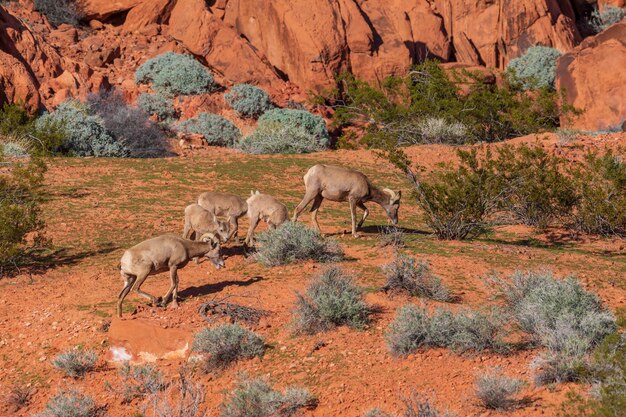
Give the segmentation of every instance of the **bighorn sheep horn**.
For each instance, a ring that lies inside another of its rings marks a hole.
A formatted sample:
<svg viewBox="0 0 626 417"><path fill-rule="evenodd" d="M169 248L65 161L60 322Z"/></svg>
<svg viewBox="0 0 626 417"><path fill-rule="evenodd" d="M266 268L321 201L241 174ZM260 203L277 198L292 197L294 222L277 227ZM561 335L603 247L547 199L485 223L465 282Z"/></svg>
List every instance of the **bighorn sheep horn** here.
<svg viewBox="0 0 626 417"><path fill-rule="evenodd" d="M390 196L391 203L396 201L399 200L400 197L399 196L396 192L388 188L384 188L383 191L384 192Z"/></svg>

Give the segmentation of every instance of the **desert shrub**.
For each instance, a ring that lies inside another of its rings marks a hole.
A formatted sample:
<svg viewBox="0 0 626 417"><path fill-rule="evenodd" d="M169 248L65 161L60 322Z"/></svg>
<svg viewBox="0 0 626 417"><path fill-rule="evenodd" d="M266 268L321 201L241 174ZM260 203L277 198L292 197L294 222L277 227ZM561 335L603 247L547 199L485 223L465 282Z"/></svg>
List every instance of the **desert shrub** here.
<svg viewBox="0 0 626 417"><path fill-rule="evenodd" d="M457 144L462 144L467 142L469 133L468 129L464 124L457 121L450 122L443 118L437 117L428 117L419 121L416 126L417 131L417 135L413 137L414 143L424 143L428 144L432 143Z"/></svg>
<svg viewBox="0 0 626 417"><path fill-rule="evenodd" d="M2 153L5 157L14 158L25 158L29 156L27 145L25 143L21 143L17 141L8 141L4 142L0 142L0 145Z"/></svg>
<svg viewBox="0 0 626 417"><path fill-rule="evenodd" d="M396 291L405 292L410 295L428 298L440 301L452 301L453 297L440 279L431 272L428 263L424 261L417 263L414 258L404 255L397 255L392 263L383 266L383 271L387 280L383 288L386 291Z"/></svg>
<svg viewBox="0 0 626 417"><path fill-rule="evenodd" d="M307 153L319 151L323 149L317 137L311 134L302 127L291 125L287 125L272 121L268 122L259 123L256 130L251 134L243 138L237 143L237 147L246 153L255 154L290 154Z"/></svg>
<svg viewBox="0 0 626 417"><path fill-rule="evenodd" d="M400 248L405 246L405 235L402 229L396 226L384 226L379 229L379 241L378 245L382 247L390 246L396 249Z"/></svg>
<svg viewBox="0 0 626 417"><path fill-rule="evenodd" d="M5 143L12 143L18 145L26 150L30 154L42 155L56 152L63 142L65 135L64 127L59 123L36 123L35 118L29 114L23 106L19 104L11 104L5 103L0 110L0 137L6 138ZM8 150L5 149L5 156L11 156L11 154L20 155L24 154L16 147L10 145Z"/></svg>
<svg viewBox="0 0 626 417"><path fill-rule="evenodd" d="M4 103L0 109L0 135L7 137L19 137L28 133L33 119L28 113L24 107L18 104L14 104Z"/></svg>
<svg viewBox="0 0 626 417"><path fill-rule="evenodd" d="M62 371L67 375L74 378L78 378L83 376L88 372L94 369L97 358L97 354L92 351L85 351L81 349L72 349L56 356L52 362L54 367Z"/></svg>
<svg viewBox="0 0 626 417"><path fill-rule="evenodd" d="M44 241L42 232L45 225L42 219L40 205L43 195L43 186L44 174L48 168L42 160L36 156L24 162L17 162L11 165L6 175L0 175L0 277L6 269L20 265L25 258L30 249L43 245ZM2 148L0 145L0 162L3 162ZM34 236L32 240L26 237L32 234Z"/></svg>
<svg viewBox="0 0 626 417"><path fill-rule="evenodd" d="M49 402L47 403L43 412L36 415L36 417L96 417L100 414L100 410L97 406L93 398L84 394L79 391L74 389L60 392L51 398Z"/></svg>
<svg viewBox="0 0 626 417"><path fill-rule="evenodd" d="M29 385L23 385L16 382L10 390L6 397L6 404L12 412L16 412L30 404L31 399L34 392L34 389Z"/></svg>
<svg viewBox="0 0 626 417"><path fill-rule="evenodd" d="M160 121L168 123L178 118L178 114L171 101L171 100L159 94L151 94L143 93L138 98L137 103L139 107L149 115L156 115Z"/></svg>
<svg viewBox="0 0 626 417"><path fill-rule="evenodd" d="M89 114L88 107L74 100L69 100L59 105L54 112L48 113L37 119L36 126L43 129L47 125L61 124L65 127L66 137L60 149L61 152L78 156L115 157L127 157L130 153L121 141L116 140L107 130L101 117Z"/></svg>
<svg viewBox="0 0 626 417"><path fill-rule="evenodd" d="M427 180L416 182L417 202L424 212L426 224L430 227L439 239L454 240L459 239L474 238L488 231L490 227L490 217L497 212L504 192L501 178L494 169L494 160L488 150L484 157L479 157L475 149L471 151L458 151L460 165L456 168L449 166L440 166L438 170L434 171Z"/></svg>
<svg viewBox="0 0 626 417"><path fill-rule="evenodd" d="M219 115L207 113L201 113L194 118L179 122L176 127L180 132L201 134L209 145L218 146L233 146L241 136L241 132L236 126L226 119Z"/></svg>
<svg viewBox="0 0 626 417"><path fill-rule="evenodd" d="M414 391L411 396L403 399L404 405L404 410L402 414L403 417L454 417L454 414L447 412L442 412L437 409L428 398L417 394ZM374 408L366 413L363 417L397 417L392 414L387 413L378 408Z"/></svg>
<svg viewBox="0 0 626 417"><path fill-rule="evenodd" d="M559 51L553 48L538 45L528 48L523 55L510 61L507 66L507 72L513 77L520 80L525 89L544 88L554 88L556 73L556 61L562 55Z"/></svg>
<svg viewBox="0 0 626 417"><path fill-rule="evenodd" d="M340 260L344 257L341 249L336 241L322 236L319 231L308 228L304 224L296 222L285 222L280 226L273 230L269 229L259 234L256 240L258 249L255 258L267 266L273 266L282 265L305 260L315 260L321 262L328 262Z"/></svg>
<svg viewBox="0 0 626 417"><path fill-rule="evenodd" d="M35 10L45 15L54 26L58 26L64 23L72 25L77 25L83 16L76 4L75 0L34 0Z"/></svg>
<svg viewBox="0 0 626 417"><path fill-rule="evenodd" d="M355 328L361 328L367 323L370 309L363 299L363 291L353 282L352 278L344 274L342 270L336 267L332 267L325 270L310 283L304 295L297 294L294 323L296 330L303 333L312 334L338 326L345 325Z"/></svg>
<svg viewBox="0 0 626 417"><path fill-rule="evenodd" d="M106 130L117 142L122 144L130 157L143 158L161 157L168 155L168 141L156 124L149 119L147 114L138 107L134 107L127 104L121 94L113 92L89 96L86 103L89 113L100 117Z"/></svg>
<svg viewBox="0 0 626 417"><path fill-rule="evenodd" d="M309 134L315 137L321 146L328 146L330 140L324 119L309 112L304 110L282 109L272 109L263 114L259 119L259 124L264 124L272 122L279 123L286 126L299 127L303 129Z"/></svg>
<svg viewBox="0 0 626 417"><path fill-rule="evenodd" d="M523 381L511 378L503 374L501 368L496 368L490 371L477 376L475 382L475 391L476 395L485 408L499 410L506 410L516 403L512 397L518 394L524 385Z"/></svg>
<svg viewBox="0 0 626 417"><path fill-rule="evenodd" d="M601 12L597 9L594 10L591 15L588 23L591 27L594 32L598 33L606 29L616 23L620 22L626 18L626 9L616 6L606 5Z"/></svg>
<svg viewBox="0 0 626 417"><path fill-rule="evenodd" d="M582 166L572 170L579 201L575 213L574 227L587 233L598 234L607 236L614 235L626 236L626 167L621 158L613 154L611 150L608 150L601 155L592 151L586 154Z"/></svg>
<svg viewBox="0 0 626 417"><path fill-rule="evenodd" d="M215 87L214 79L210 71L190 55L168 52L151 59L147 61L139 67L135 73L135 82L138 84L151 84L154 90L167 96L184 95L193 95L211 92Z"/></svg>
<svg viewBox="0 0 626 417"><path fill-rule="evenodd" d="M150 364L139 366L132 366L128 363L124 363L119 372L123 382L122 397L123 403L128 403L134 399L140 397L146 397L156 395L167 387L167 385L164 380L162 372L158 370L155 366Z"/></svg>
<svg viewBox="0 0 626 417"><path fill-rule="evenodd" d="M499 351L506 347L503 341L505 323L503 317L497 310L487 313L466 310L454 314L446 310L439 310L430 317L424 309L413 305L407 305L402 307L397 311L396 316L385 333L385 338L390 351L397 355L407 355L422 347L445 347L453 349L459 352L488 350Z"/></svg>
<svg viewBox="0 0 626 417"><path fill-rule="evenodd" d="M550 154L540 146L521 145L516 147L510 146L501 147L498 151L496 162L496 170L504 182L506 197L502 199L503 208L513 216L515 220L527 225L544 228L551 224L554 219L562 219L570 215L577 201L576 191L564 171L565 161L561 158Z"/></svg>
<svg viewBox="0 0 626 417"><path fill-rule="evenodd" d="M395 417L391 414L389 414L385 412L379 408L373 408L365 413L362 417Z"/></svg>
<svg viewBox="0 0 626 417"><path fill-rule="evenodd" d="M247 84L239 84L232 87L231 89L224 97L229 106L235 110L239 116L244 117L257 118L268 110L272 108L271 100L268 94L262 89L253 85Z"/></svg>
<svg viewBox="0 0 626 417"><path fill-rule="evenodd" d="M239 382L235 389L221 408L221 417L289 417L295 414L299 409L314 407L317 403L316 399L307 389L296 387L289 387L282 393L272 388L266 380L259 378L254 379L245 379Z"/></svg>
<svg viewBox="0 0 626 417"><path fill-rule="evenodd" d="M195 335L193 345L193 351L209 354L206 364L206 370L221 369L225 368L237 360L262 356L265 349L265 345L263 339L255 333L242 327L237 324L228 324L211 329L204 329Z"/></svg>

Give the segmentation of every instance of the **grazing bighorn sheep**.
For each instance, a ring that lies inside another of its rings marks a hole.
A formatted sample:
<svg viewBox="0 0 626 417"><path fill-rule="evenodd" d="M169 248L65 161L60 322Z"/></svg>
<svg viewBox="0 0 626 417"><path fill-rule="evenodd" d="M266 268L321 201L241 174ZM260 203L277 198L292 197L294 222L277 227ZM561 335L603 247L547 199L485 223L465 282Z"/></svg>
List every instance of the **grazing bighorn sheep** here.
<svg viewBox="0 0 626 417"><path fill-rule="evenodd" d="M250 220L250 226L244 243L249 246L253 245L254 231L260 220L265 221L272 230L284 223L288 218L288 210L286 206L270 195L262 194L258 191L255 192L251 191L251 195L247 200L248 210L247 214Z"/></svg>
<svg viewBox="0 0 626 417"><path fill-rule="evenodd" d="M304 177L306 191L303 200L296 208L292 219L296 222L299 215L309 203L313 202L310 210L312 214L312 220L316 228L320 230L317 220L317 212L324 198L332 201L343 202L348 201L350 206L352 225L352 235L358 238L357 228L360 228L368 216L369 212L364 203L370 201L377 203L385 210L388 216L395 225L398 221L398 211L400 203L401 191L393 191L387 188L381 189L375 187L363 173L352 169L329 165L318 164L310 168ZM365 212L357 227L356 218L356 207L360 208Z"/></svg>
<svg viewBox="0 0 626 417"><path fill-rule="evenodd" d="M227 217L230 225L230 231L228 235L227 240L234 236L236 241L238 241L237 237L238 227L238 219L245 215L248 209L246 201L238 196L229 193L211 192L204 192L198 198L198 205L216 216Z"/></svg>
<svg viewBox="0 0 626 417"><path fill-rule="evenodd" d="M229 229L229 224L220 220L212 213L206 210L201 206L197 204L190 204L185 208L184 229L182 237L186 239L197 240L203 235L207 233L213 233L219 236L224 243L228 239Z"/></svg>
<svg viewBox="0 0 626 417"><path fill-rule="evenodd" d="M120 273L125 285L118 296L116 311L118 317L122 317L122 304L124 299L132 289L142 296L150 300L152 304L157 305L157 298L141 290L141 286L148 276L164 272L169 270L171 282L170 288L161 301L161 305L166 305L169 298L173 296L172 306L177 307L178 276L177 271L185 266L194 257L206 257L219 269L225 265L221 255L219 239L213 233L208 233L201 236L200 241L190 241L174 235L163 235L142 242L125 251L121 259L120 268Z"/></svg>

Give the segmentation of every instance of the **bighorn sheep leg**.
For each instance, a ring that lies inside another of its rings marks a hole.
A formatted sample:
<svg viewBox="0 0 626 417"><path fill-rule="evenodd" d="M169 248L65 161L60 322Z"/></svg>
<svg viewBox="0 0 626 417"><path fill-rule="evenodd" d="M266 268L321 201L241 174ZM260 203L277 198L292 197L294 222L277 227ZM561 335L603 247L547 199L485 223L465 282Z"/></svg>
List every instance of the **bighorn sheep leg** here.
<svg viewBox="0 0 626 417"><path fill-rule="evenodd" d="M154 296L145 292L140 289L141 286L149 275L149 271L146 271L141 273L141 274L137 276L137 279L133 288L137 293L145 298L149 299L151 303L155 306L157 305L157 298Z"/></svg>
<svg viewBox="0 0 626 417"><path fill-rule="evenodd" d="M254 237L253 239L254 232L260 220L258 215L257 215L250 219L250 224L247 235L245 240L245 244L251 247L254 243Z"/></svg>
<svg viewBox="0 0 626 417"><path fill-rule="evenodd" d="M360 201L357 205L357 207L361 208L364 211L363 216L359 223L358 224L357 228L361 228L361 227L364 223L367 217L368 217L369 211L365 205L361 202Z"/></svg>
<svg viewBox="0 0 626 417"><path fill-rule="evenodd" d="M357 222L356 220L357 216L356 209L357 205L357 201L354 199L350 199L349 201L351 216L352 233L353 237L360 237L357 233Z"/></svg>
<svg viewBox="0 0 626 417"><path fill-rule="evenodd" d="M177 292L178 279L177 272L177 266L175 265L170 268L170 277L171 283L170 287L165 295L162 300L161 305L162 307L166 306L168 301L172 294ZM176 295L174 295L172 302L172 307L178 307Z"/></svg>
<svg viewBox="0 0 626 417"><path fill-rule="evenodd" d="M129 275L122 271L120 273L122 278L124 281L124 286L118 296L118 300L116 308L117 317L121 317L122 313L122 303L124 299L128 294L131 290L136 280L136 276Z"/></svg>
<svg viewBox="0 0 626 417"><path fill-rule="evenodd" d="M317 218L317 214L323 200L323 198L321 195L317 195L314 200L310 210L311 214L311 218L313 223L317 230L321 233L321 229L318 222Z"/></svg>
<svg viewBox="0 0 626 417"><path fill-rule="evenodd" d="M292 221L297 221L298 217L308 204L316 198L317 194L315 193L306 193L304 197L300 204L298 205L294 211L294 214L292 218Z"/></svg>
<svg viewBox="0 0 626 417"><path fill-rule="evenodd" d="M229 240L232 238L234 238L235 243L239 243L238 234L238 221L237 217L233 216L229 216L230 231L227 240Z"/></svg>

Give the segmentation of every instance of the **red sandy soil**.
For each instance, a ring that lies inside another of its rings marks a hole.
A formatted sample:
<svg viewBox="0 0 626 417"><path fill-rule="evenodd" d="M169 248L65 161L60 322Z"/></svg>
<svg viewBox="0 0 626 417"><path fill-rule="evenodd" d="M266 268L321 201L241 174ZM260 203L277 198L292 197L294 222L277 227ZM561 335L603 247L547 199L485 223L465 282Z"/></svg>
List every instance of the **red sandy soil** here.
<svg viewBox="0 0 626 417"><path fill-rule="evenodd" d="M434 308L479 308L496 303L482 278L492 270L506 274L518 269L548 267L561 276L574 273L588 289L597 292L613 311L626 308L624 240L572 236L558 229L541 235L525 227L500 227L492 237L469 242L440 242L426 233L409 234L406 252L428 261L434 273L463 298L460 304L450 305L374 291L385 282L379 267L392 259L392 248L380 248L375 228L367 228L363 238L355 241L349 234L349 213L346 204L324 203L320 215L323 230L338 239L349 258L340 264L367 290L366 301L381 308L369 328L359 331L343 327L313 336L294 335L290 326L296 291L304 291L308 280L324 266L313 262L268 268L243 255L234 243L226 244L226 269L217 271L208 263L190 264L180 272L180 309L151 308L132 294L125 303L136 308L121 320L110 318L121 283L116 265L127 244L164 232L180 232L183 220L170 212L180 211L203 189L249 186L232 179L219 183L216 177L220 164L242 160L263 163L277 157L245 157L235 151L210 149L202 154L149 162L156 174L145 181L132 179L138 169L129 161L54 159L47 175L50 197L42 208L48 224L47 233L57 248L69 248L68 255L46 270L0 279L0 395L8 392L14 383L28 383L35 389L30 405L18 411L4 409L4 416L29 416L43 409L45 403L59 388L77 386L94 397L110 416L131 416L141 408L140 400L125 405L118 394L121 384L117 364L110 362L110 347L124 345L133 353L174 351L192 340L192 334L208 325L196 312L201 302L230 295L247 295L255 298L233 298L228 300L268 310L273 313L252 329L264 337L270 347L263 358L239 362L217 375L196 374L206 388L209 415L218 415L219 407L242 371L251 376L266 376L278 389L293 384L308 387L319 399L318 408L301 413L308 416L360 416L374 406L399 414L403 398L415 391L431 397L438 407L464 416L505 415L481 408L472 389L476 373L499 366L509 375L529 382L523 393L529 404L506 414L514 416L555 416L569 391L586 392L586 385L567 384L539 388L533 387L530 363L540 350L521 351L508 355L491 354L460 355L446 349L424 349L405 358L394 358L385 347L384 332L398 307L411 302ZM361 167L380 185L389 180L405 191L400 226L426 231L419 220L419 210L409 197L409 185L389 164L381 162L371 151L332 151L297 157L301 161L326 161ZM80 380L73 380L52 367L51 361L58 353L77 346L96 350L100 357L97 370ZM293 208L301 194L303 170L295 164L281 172L265 172L262 178L245 178L251 184L271 184L277 196ZM569 157L579 157L585 149L606 145L615 148L626 144L626 135L611 135L562 144L553 136L515 140L539 143ZM447 146L421 146L408 149L412 159L431 169L435 163L454 160L454 149ZM177 172L169 172L164 163L208 168L203 181L183 184ZM148 279L143 289L153 294L164 295L169 283L167 273ZM128 213L119 206L135 200L139 194L153 194L159 202ZM172 378L186 358L157 359L157 366ZM368 225L386 224L380 209L373 207ZM116 173L123 180L101 187L97 185L102 177ZM313 349L322 340L326 346Z"/></svg>

